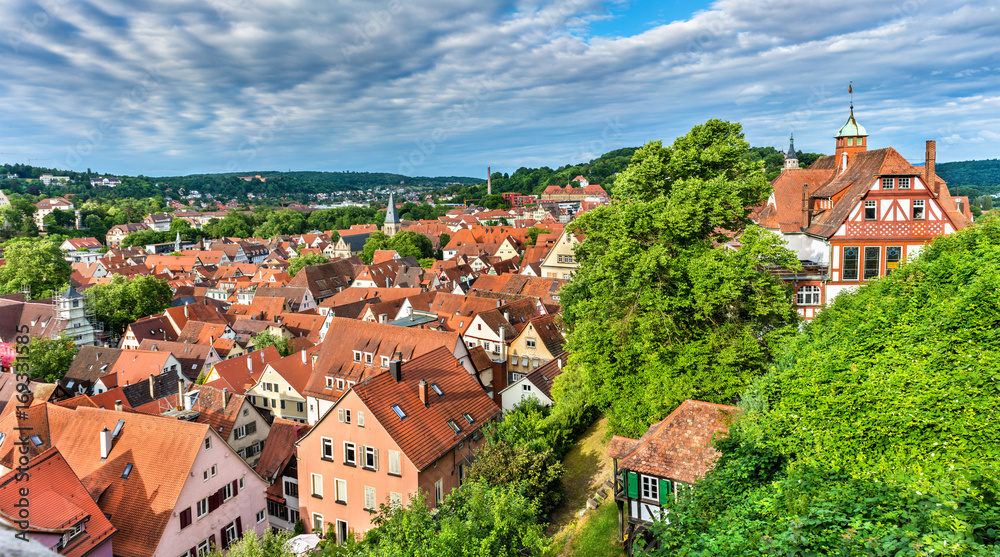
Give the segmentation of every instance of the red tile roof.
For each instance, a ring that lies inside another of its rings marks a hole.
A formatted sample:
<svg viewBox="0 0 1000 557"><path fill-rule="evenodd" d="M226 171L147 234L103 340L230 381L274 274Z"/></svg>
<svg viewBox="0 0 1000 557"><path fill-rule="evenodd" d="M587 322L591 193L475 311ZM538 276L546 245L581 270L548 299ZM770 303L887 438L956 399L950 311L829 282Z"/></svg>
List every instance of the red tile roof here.
<svg viewBox="0 0 1000 557"><path fill-rule="evenodd" d="M295 443L310 430L312 426L279 417L275 417L255 468L256 472L267 481L274 481L295 455Z"/></svg>
<svg viewBox="0 0 1000 557"><path fill-rule="evenodd" d="M442 347L403 363L400 383L387 371L369 378L354 386L354 391L418 470L423 470L488 421L498 416L502 410L487 396L478 382L455 358L450 350ZM427 382L427 406L420 401L418 390L421 379ZM401 420L393 409L392 405L398 405L407 416ZM447 424L450 419L461 429L458 434ZM435 383L444 395L439 396L432 388ZM465 412L472 416L473 423L469 423L464 417Z"/></svg>
<svg viewBox="0 0 1000 557"><path fill-rule="evenodd" d="M73 528L79 522L86 521L85 534L76 536L58 553L66 557L82 557L103 544L117 531L105 516L72 469L56 448L50 448L30 461L24 474L20 477L18 471L13 470L0 479L0 517L17 524L20 509L15 506L22 498L21 489L27 489L30 495L30 524L27 531L54 534L58 534Z"/></svg>
<svg viewBox="0 0 1000 557"><path fill-rule="evenodd" d="M214 387L221 388L227 388L234 393L243 394L257 382L267 365L281 357L274 345L263 349L217 363L212 368L213 372L219 374L220 380L212 382Z"/></svg>
<svg viewBox="0 0 1000 557"><path fill-rule="evenodd" d="M609 446L608 455L614 458L620 458L619 468L649 474L693 484L711 468L719 454L712 445L713 438L727 434L729 424L739 410L735 407L691 400L686 400L664 420L650 426L649 430L638 440L616 437Z"/></svg>

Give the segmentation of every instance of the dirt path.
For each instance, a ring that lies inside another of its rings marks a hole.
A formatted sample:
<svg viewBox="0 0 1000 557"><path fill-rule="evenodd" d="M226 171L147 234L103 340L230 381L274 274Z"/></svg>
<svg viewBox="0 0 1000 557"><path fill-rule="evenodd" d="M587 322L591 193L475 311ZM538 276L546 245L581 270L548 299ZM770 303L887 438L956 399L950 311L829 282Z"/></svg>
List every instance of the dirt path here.
<svg viewBox="0 0 1000 557"><path fill-rule="evenodd" d="M581 518L582 512L586 507L586 502L602 485L605 481L611 478L613 465L611 459L606 456L607 434L608 420L602 416L586 431L564 458L563 463L566 469L563 481L566 496L562 504L553 512L546 534L552 537L560 548L559 556L567 555L568 542L572 539L573 535L588 517Z"/></svg>

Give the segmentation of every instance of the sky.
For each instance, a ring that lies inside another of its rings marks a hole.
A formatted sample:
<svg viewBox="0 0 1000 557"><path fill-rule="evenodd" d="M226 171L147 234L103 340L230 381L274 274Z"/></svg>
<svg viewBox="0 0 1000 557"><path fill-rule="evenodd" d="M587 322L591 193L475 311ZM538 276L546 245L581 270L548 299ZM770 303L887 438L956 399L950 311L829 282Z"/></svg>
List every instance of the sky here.
<svg viewBox="0 0 1000 557"><path fill-rule="evenodd" d="M593 0L43 0L0 0L0 154L0 161L111 174L159 176L212 172L307 170L395 172L411 176L483 176L488 165L495 171L580 163L611 150L662 139L666 144L711 117L741 122L750 144L787 149L790 133L801 151L832 153L835 134L848 117L851 81L856 118L868 131L870 148L891 146L913 162L923 161L925 139L937 139L938 161L1000 158L1000 2L935 0L848 2L825 0L609 1Z"/></svg>

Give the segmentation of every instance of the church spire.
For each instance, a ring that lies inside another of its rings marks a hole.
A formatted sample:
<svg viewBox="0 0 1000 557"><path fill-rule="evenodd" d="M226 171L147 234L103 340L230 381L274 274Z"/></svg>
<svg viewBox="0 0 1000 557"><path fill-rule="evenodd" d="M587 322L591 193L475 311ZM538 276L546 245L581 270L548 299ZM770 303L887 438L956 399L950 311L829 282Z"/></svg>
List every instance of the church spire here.
<svg viewBox="0 0 1000 557"><path fill-rule="evenodd" d="M401 222L399 218L395 204L394 193L390 193L385 219L382 230L387 236L392 236L399 232Z"/></svg>
<svg viewBox="0 0 1000 557"><path fill-rule="evenodd" d="M799 165L796 151L794 145L794 136L792 133L790 136L790 143L789 148L785 155L784 169L798 169Z"/></svg>

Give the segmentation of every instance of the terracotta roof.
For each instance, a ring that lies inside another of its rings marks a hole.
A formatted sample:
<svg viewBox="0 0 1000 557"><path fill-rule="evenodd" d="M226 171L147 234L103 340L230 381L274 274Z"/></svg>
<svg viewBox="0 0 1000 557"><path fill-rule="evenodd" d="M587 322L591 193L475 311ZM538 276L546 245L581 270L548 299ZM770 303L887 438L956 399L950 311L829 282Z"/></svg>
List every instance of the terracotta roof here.
<svg viewBox="0 0 1000 557"><path fill-rule="evenodd" d="M122 386L147 381L150 375L159 375L170 357L170 353L141 350L123 350L114 364L108 368L109 374L117 376L117 384Z"/></svg>
<svg viewBox="0 0 1000 557"><path fill-rule="evenodd" d="M118 530L113 542L115 555L126 557L148 557L152 548L157 547L177 502L180 493L191 472L194 461L208 432L207 425L132 413L125 414L111 410L79 408L56 442L57 447L111 522ZM124 423L106 461L102 462L98 440L94 434L106 429L113 431L120 420ZM128 463L133 465L128 478L121 477Z"/></svg>
<svg viewBox="0 0 1000 557"><path fill-rule="evenodd" d="M638 440L619 438L609 445L608 454L614 458L620 458L619 468L649 474L693 484L711 468L719 454L711 444L714 438L728 433L728 424L739 410L735 407L691 400L686 400L664 420L655 424ZM630 453L623 457L619 457L629 446L629 440L635 443Z"/></svg>
<svg viewBox="0 0 1000 557"><path fill-rule="evenodd" d="M566 362L566 356L564 352L563 354L550 361L531 372L526 378L530 382L543 393L547 397L552 399L551 388L556 377L562 374L562 369Z"/></svg>
<svg viewBox="0 0 1000 557"><path fill-rule="evenodd" d="M286 357L270 362L269 366L289 384L293 388L296 393L303 393L312 371L312 354L319 351L322 347L317 345L294 353Z"/></svg>
<svg viewBox="0 0 1000 557"><path fill-rule="evenodd" d="M184 395L193 398L191 409L199 414L191 421L208 425L224 439L228 439L246 399L245 395L229 392L229 402L225 403L225 392L221 389L207 385L191 385ZM159 415L172 409L184 406L184 402L179 397L176 391L166 397L137 406L135 410L144 414Z"/></svg>
<svg viewBox="0 0 1000 557"><path fill-rule="evenodd" d="M182 373L192 381L196 380L211 353L212 347L207 345L180 342L160 341L147 338L140 343L139 349L144 350L169 352L179 361Z"/></svg>
<svg viewBox="0 0 1000 557"><path fill-rule="evenodd" d="M0 516L17 525L20 509L15 506L22 499L21 490L26 488L30 493L31 516L28 531L60 535L82 521L86 522L85 535L75 537L58 553L66 557L83 557L106 542L116 531L58 450L50 448L29 462L22 476L16 469L0 478Z"/></svg>
<svg viewBox="0 0 1000 557"><path fill-rule="evenodd" d="M308 287L316 300L321 301L334 294L341 289L348 287L356 275L354 266L350 260L342 259L328 262L323 264L304 267L288 282L289 286L303 286Z"/></svg>
<svg viewBox="0 0 1000 557"><path fill-rule="evenodd" d="M254 351L242 356L229 359L215 364L212 369L220 376L221 384L218 388L226 387L235 393L243 394L256 383L266 367L268 363L278 360L281 356L273 345L260 350Z"/></svg>
<svg viewBox="0 0 1000 557"><path fill-rule="evenodd" d="M215 340L221 339L223 334L227 332L228 323L224 321L221 323L209 323L198 321L188 321L184 326L177 340L183 343L195 343L208 345L213 344Z"/></svg>
<svg viewBox="0 0 1000 557"><path fill-rule="evenodd" d="M179 331L175 330L167 317L163 315L156 315L143 318L130 324L128 327L135 337L137 341L141 343L145 339L150 339L164 341L171 341L176 339Z"/></svg>
<svg viewBox="0 0 1000 557"><path fill-rule="evenodd" d="M75 414L73 410L56 406L52 404L36 401L23 411L7 413L0 421L0 465L9 469L15 468L19 459L23 454L17 443L22 435L29 437L27 458L34 458L50 448Z"/></svg>
<svg viewBox="0 0 1000 557"><path fill-rule="evenodd" d="M336 400L345 392L326 385L326 376L355 381L383 372L381 356L393 359L398 351L402 360L410 360L441 347L454 351L462 342L459 334L425 329L414 329L385 324L332 317L331 325L321 346L313 372L303 393L329 400ZM372 362L368 364L364 362L364 353L372 354ZM362 353L362 362L355 361L354 351Z"/></svg>
<svg viewBox="0 0 1000 557"><path fill-rule="evenodd" d="M478 345L469 349L470 359L475 370L479 372L492 368L492 359L490 356L482 346Z"/></svg>
<svg viewBox="0 0 1000 557"><path fill-rule="evenodd" d="M148 377L144 382L121 386L122 397L133 408L138 408L149 403L166 398L179 392L179 380L176 375L167 373ZM114 408L113 405L107 408Z"/></svg>
<svg viewBox="0 0 1000 557"><path fill-rule="evenodd" d="M295 443L310 430L312 426L279 417L275 417L255 468L256 472L267 481L274 481L296 454L296 448Z"/></svg>
<svg viewBox="0 0 1000 557"><path fill-rule="evenodd" d="M442 347L402 364L401 381L397 382L389 372L380 373L354 386L354 391L406 456L418 470L423 470L488 421L499 415L501 411L494 401L488 397L479 384L455 358L449 349ZM418 392L420 380L427 381L427 406L421 403ZM392 408L397 404L407 416L401 420ZM449 419L461 429L457 434L448 424ZM443 394L438 396L432 386L437 385ZM472 424L463 417L465 413L472 415Z"/></svg>

